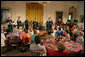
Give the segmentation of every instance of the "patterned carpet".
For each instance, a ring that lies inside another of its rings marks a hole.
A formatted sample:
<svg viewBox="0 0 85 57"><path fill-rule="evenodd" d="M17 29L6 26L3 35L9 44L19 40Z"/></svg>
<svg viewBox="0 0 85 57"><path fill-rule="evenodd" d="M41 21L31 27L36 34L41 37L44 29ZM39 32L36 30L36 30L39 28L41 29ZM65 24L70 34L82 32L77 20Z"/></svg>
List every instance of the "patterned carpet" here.
<svg viewBox="0 0 85 57"><path fill-rule="evenodd" d="M3 54L0 55L3 56L32 56L32 53L29 51L24 52L22 53L16 50L12 50L14 51L7 52Z"/></svg>

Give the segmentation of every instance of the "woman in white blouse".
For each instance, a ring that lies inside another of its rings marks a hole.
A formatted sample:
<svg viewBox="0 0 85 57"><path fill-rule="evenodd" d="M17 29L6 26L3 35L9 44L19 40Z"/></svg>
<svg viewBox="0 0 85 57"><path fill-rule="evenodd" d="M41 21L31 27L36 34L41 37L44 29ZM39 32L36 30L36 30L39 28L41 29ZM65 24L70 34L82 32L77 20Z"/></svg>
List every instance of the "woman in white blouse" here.
<svg viewBox="0 0 85 57"><path fill-rule="evenodd" d="M45 46L40 44L41 43L40 38L38 35L35 37L35 43L33 43L30 45L30 49L31 51L36 53L37 52L41 53L40 54L39 56L46 56L47 50L46 52Z"/></svg>

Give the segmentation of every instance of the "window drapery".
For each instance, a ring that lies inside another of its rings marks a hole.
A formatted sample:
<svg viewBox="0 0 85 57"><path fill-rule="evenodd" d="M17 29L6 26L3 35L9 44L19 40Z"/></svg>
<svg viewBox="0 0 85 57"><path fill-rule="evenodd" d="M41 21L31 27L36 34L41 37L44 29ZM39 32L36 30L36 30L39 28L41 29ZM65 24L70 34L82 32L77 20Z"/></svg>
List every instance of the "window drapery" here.
<svg viewBox="0 0 85 57"><path fill-rule="evenodd" d="M37 21L38 22L42 24L43 20L43 5L34 3L27 3L26 6L26 17L29 22L30 22L36 19Z"/></svg>

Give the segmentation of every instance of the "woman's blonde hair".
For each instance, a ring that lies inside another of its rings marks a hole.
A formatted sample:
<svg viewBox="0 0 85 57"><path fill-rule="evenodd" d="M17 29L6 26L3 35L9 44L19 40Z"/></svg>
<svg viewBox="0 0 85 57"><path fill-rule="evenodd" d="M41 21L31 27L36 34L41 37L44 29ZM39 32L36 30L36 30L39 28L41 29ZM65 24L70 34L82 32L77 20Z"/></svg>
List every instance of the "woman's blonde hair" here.
<svg viewBox="0 0 85 57"><path fill-rule="evenodd" d="M65 47L62 41L59 41L57 44L58 49L61 53L62 52L65 50Z"/></svg>
<svg viewBox="0 0 85 57"><path fill-rule="evenodd" d="M84 34L81 30L79 34L80 36L84 36Z"/></svg>

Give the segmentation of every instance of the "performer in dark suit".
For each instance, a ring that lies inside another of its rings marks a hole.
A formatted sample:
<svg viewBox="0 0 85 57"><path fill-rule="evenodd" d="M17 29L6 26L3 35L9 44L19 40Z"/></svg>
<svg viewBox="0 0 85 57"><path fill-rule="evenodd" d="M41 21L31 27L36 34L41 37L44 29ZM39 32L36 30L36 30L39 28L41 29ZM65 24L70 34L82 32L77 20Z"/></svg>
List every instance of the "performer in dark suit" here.
<svg viewBox="0 0 85 57"><path fill-rule="evenodd" d="M37 28L38 27L38 23L35 19L33 22L33 30Z"/></svg>
<svg viewBox="0 0 85 57"><path fill-rule="evenodd" d="M43 29L42 25L39 23L38 22L38 27L40 31Z"/></svg>
<svg viewBox="0 0 85 57"><path fill-rule="evenodd" d="M9 19L8 25L8 29L13 30L13 27L12 20L10 21Z"/></svg>
<svg viewBox="0 0 85 57"><path fill-rule="evenodd" d="M52 29L53 21L51 20L50 22L49 20L49 24L50 28L48 29Z"/></svg>
<svg viewBox="0 0 85 57"><path fill-rule="evenodd" d="M8 25L8 29L13 30L13 22L10 18L9 16L6 22Z"/></svg>
<svg viewBox="0 0 85 57"><path fill-rule="evenodd" d="M49 20L47 20L46 23L46 29L49 30Z"/></svg>
<svg viewBox="0 0 85 57"><path fill-rule="evenodd" d="M19 18L18 16L17 25L18 30L21 24L20 17Z"/></svg>
<svg viewBox="0 0 85 57"><path fill-rule="evenodd" d="M6 22L7 23L12 22L12 21L9 16Z"/></svg>
<svg viewBox="0 0 85 57"><path fill-rule="evenodd" d="M29 28L29 24L28 20L25 20L25 29L28 29Z"/></svg>
<svg viewBox="0 0 85 57"><path fill-rule="evenodd" d="M53 22L51 19L51 18L50 16L46 23L47 30L50 30L52 28Z"/></svg>

